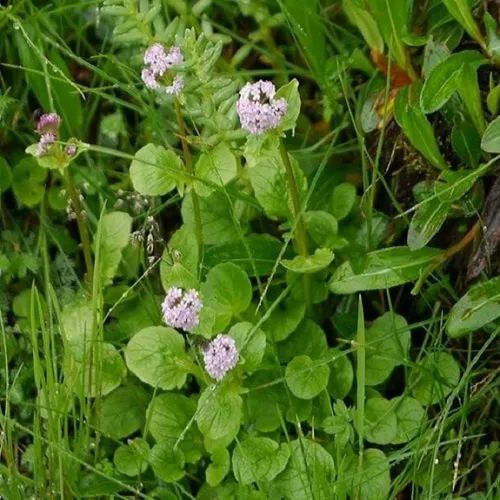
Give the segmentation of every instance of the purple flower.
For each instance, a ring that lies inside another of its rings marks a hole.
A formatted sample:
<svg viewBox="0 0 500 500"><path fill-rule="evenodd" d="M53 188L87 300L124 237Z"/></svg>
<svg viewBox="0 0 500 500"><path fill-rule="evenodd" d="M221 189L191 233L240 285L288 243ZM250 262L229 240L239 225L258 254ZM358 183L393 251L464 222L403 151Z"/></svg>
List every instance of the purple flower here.
<svg viewBox="0 0 500 500"><path fill-rule="evenodd" d="M184 86L184 80L182 75L176 75L173 81L172 85L165 87L165 91L167 94L178 95L179 95L182 90Z"/></svg>
<svg viewBox="0 0 500 500"><path fill-rule="evenodd" d="M69 143L71 144L67 144L64 150L64 151L66 155L71 157L75 155L77 151L77 147L76 144Z"/></svg>
<svg viewBox="0 0 500 500"><path fill-rule="evenodd" d="M36 132L41 136L45 134L50 133L57 136L58 129L62 121L60 116L57 113L54 112L50 113L42 114L37 123Z"/></svg>
<svg viewBox="0 0 500 500"><path fill-rule="evenodd" d="M237 364L239 360L239 354L234 340L230 335L220 334L216 337L203 348L203 355L205 367L208 374L217 381L222 380L228 371L232 370Z"/></svg>
<svg viewBox="0 0 500 500"><path fill-rule="evenodd" d="M248 130L251 134L258 135L262 134L268 130L276 128L287 111L288 105L287 101L283 98L275 99L275 87L272 82L261 80L253 84L248 83L241 89L239 98L236 105L237 112L239 116L242 128Z"/></svg>
<svg viewBox="0 0 500 500"><path fill-rule="evenodd" d="M141 77L146 87L152 89L158 89L163 86L159 80L167 76L168 70L173 66L182 64L183 58L181 51L178 47L171 47L167 53L161 43L155 43L146 50L144 57L144 62L145 66L142 71ZM177 74L173 79L171 85L164 87L167 93L176 95L179 94L183 87L183 77Z"/></svg>
<svg viewBox="0 0 500 500"><path fill-rule="evenodd" d="M47 153L49 148L54 144L58 137L53 133L48 132L42 134L40 138L38 144L37 142L36 156L41 156Z"/></svg>
<svg viewBox="0 0 500 500"><path fill-rule="evenodd" d="M194 288L184 292L181 288L175 287L171 287L168 291L166 296L162 304L162 308L163 318L166 324L172 327L188 331L199 325L199 313L203 306L198 293Z"/></svg>

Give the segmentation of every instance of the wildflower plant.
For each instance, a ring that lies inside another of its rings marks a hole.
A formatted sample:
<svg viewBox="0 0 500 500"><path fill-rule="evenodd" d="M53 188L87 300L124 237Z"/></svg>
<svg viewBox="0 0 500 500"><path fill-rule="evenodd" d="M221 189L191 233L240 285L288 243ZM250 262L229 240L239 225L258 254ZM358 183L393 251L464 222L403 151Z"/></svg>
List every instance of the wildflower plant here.
<svg viewBox="0 0 500 500"><path fill-rule="evenodd" d="M499 150L497 22L479 6L471 10L464 0L425 3L370 0L337 1L332 9L318 2L106 0L78 14L91 35L83 43L73 34L67 42L47 12L69 17L66 6L24 12L20 6L0 10L0 18L8 33L7 56L19 46L16 64L5 65L0 98L0 125L13 124L7 135L0 131L0 145L17 144L15 153L0 158L3 229L0 233L1 341L2 453L6 473L0 483L0 495L8 498L101 497L384 500L409 494L419 498L466 496L475 488L494 491L495 426L489 423L482 434L483 407L494 414L494 358L500 313L495 272L500 184L496 177ZM34 126L7 109L23 109L36 99L45 110ZM25 68L30 90L9 94L19 68ZM9 219L11 213L22 220L22 234ZM471 253L466 273L459 269Z"/></svg>

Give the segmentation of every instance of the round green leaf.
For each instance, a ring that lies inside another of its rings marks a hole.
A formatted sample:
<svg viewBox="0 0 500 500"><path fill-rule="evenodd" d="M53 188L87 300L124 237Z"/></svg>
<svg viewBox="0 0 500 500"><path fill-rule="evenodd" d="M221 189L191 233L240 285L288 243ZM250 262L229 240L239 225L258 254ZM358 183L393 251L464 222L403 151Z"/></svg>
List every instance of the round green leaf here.
<svg viewBox="0 0 500 500"><path fill-rule="evenodd" d="M228 146L224 143L220 143L213 149L201 154L195 166L195 171L196 177L209 182L207 183L196 180L194 183L194 190L201 196L208 196L216 189L209 184L220 186L225 185L233 179L237 173L237 161L235 156Z"/></svg>
<svg viewBox="0 0 500 500"><path fill-rule="evenodd" d="M410 374L409 385L415 398L424 405L429 405L434 404L444 399L456 386L460 378L460 369L458 364L452 355L445 352L429 353L418 364L414 366Z"/></svg>
<svg viewBox="0 0 500 500"><path fill-rule="evenodd" d="M364 500L387 500L391 488L390 467L389 461L383 452L378 449L366 449L363 454L363 468L361 474L355 473L351 475L352 479L351 490L351 498L360 498ZM352 471L356 469L357 463L351 462Z"/></svg>
<svg viewBox="0 0 500 500"><path fill-rule="evenodd" d="M320 248L315 251L313 255L305 256L299 255L292 259L282 259L281 264L288 270L298 273L305 274L314 273L328 267L334 258L333 252L326 248Z"/></svg>
<svg viewBox="0 0 500 500"><path fill-rule="evenodd" d="M129 342L125 349L125 357L128 368L142 381L152 386L167 390L182 386L185 382L187 373L182 366L182 360L187 357L185 353L185 345L183 337L173 329L166 327L148 327L139 331Z"/></svg>
<svg viewBox="0 0 500 500"><path fill-rule="evenodd" d="M239 431L242 414L242 400L238 393L233 388L223 385L213 385L206 388L201 395L198 404L196 415L196 421L200 430L205 437L212 441L217 441L218 447L226 446L232 441Z"/></svg>
<svg viewBox="0 0 500 500"><path fill-rule="evenodd" d="M364 425L365 439L371 443L380 444L389 444L396 438L397 426L397 420L393 405L387 399L376 397L367 400L364 415L365 421Z"/></svg>
<svg viewBox="0 0 500 500"><path fill-rule="evenodd" d="M334 484L335 471L334 462L331 455L320 445L308 439L303 438L293 441L289 444L290 452L290 458L284 471L276 477L272 483L272 490L277 498L288 498L296 500L309 500L313 498L317 500L326 500L332 498L332 484Z"/></svg>
<svg viewBox="0 0 500 500"><path fill-rule="evenodd" d="M12 173L12 185L14 193L20 202L29 207L37 205L43 198L45 191L44 183L47 176L47 170L39 166L35 158L31 157L26 157L16 164Z"/></svg>
<svg viewBox="0 0 500 500"><path fill-rule="evenodd" d="M140 386L130 386L128 387L120 387L106 397L103 402L100 413L100 424L99 429L105 435L113 438L118 439L128 436L139 429L143 425L145 420L144 416L147 403L149 398L146 392Z"/></svg>
<svg viewBox="0 0 500 500"><path fill-rule="evenodd" d="M196 401L180 394L172 393L168 393L155 397L151 402L147 411L148 430L157 442L170 441L175 443L179 440L178 446L184 454L185 461L189 463L195 463L200 459L203 452L203 447L201 437L198 430L195 425L191 425L191 420L196 410Z"/></svg>
<svg viewBox="0 0 500 500"><path fill-rule="evenodd" d="M130 441L127 445L123 445L116 449L114 455L114 462L118 471L123 474L131 477L136 476L145 472L148 466L148 462L150 449L148 444L144 439L138 438Z"/></svg>
<svg viewBox="0 0 500 500"><path fill-rule="evenodd" d="M232 326L228 333L235 340L236 346L240 355L240 360L239 364L246 372L250 373L256 370L259 366L262 360L266 346L266 335L260 328L253 331L255 326L248 322L241 322Z"/></svg>
<svg viewBox="0 0 500 500"><path fill-rule="evenodd" d="M395 439L394 437L391 444L400 444L408 442L418 434L426 417L426 412L419 402L415 399L405 396L394 398L390 401L395 411L397 422L397 429Z"/></svg>
<svg viewBox="0 0 500 500"><path fill-rule="evenodd" d="M250 281L245 272L238 266L232 263L223 263L212 268L207 275L206 281L202 286L203 295L207 304L215 310L220 318L219 327L221 330L225 328L233 316L238 314L247 309L250 304L252 296L252 289Z"/></svg>
<svg viewBox="0 0 500 500"><path fill-rule="evenodd" d="M276 441L263 437L250 437L237 444L234 449L232 458L233 472L238 482L244 485L254 482L265 481L272 481L286 467L290 454L287 443L279 445Z"/></svg>
<svg viewBox="0 0 500 500"><path fill-rule="evenodd" d="M279 342L286 339L297 327L303 318L305 313L305 302L297 300L290 295L288 298L278 304L264 324L264 329L275 342Z"/></svg>
<svg viewBox="0 0 500 500"><path fill-rule="evenodd" d="M164 441L152 447L149 460L152 467L156 475L165 482L176 482L183 478L185 474L184 468L185 462L183 452L179 449L174 449L174 441Z"/></svg>
<svg viewBox="0 0 500 500"><path fill-rule="evenodd" d="M148 144L137 151L131 163L130 170L130 177L135 190L143 195L154 196L160 196L166 194L171 191L181 182L182 176L182 161L173 151L167 150L163 147L152 144Z"/></svg>
<svg viewBox="0 0 500 500"><path fill-rule="evenodd" d="M319 359L325 356L328 349L326 336L321 327L311 320L307 319L300 323L293 333L277 345L280 361L286 363L296 356L303 354L308 356L312 359Z"/></svg>
<svg viewBox="0 0 500 500"><path fill-rule="evenodd" d="M345 398L351 389L353 382L354 375L351 361L349 359L346 353L333 349L329 351L336 355L330 365L330 372L328 384L328 391L331 396L336 399L341 399Z"/></svg>
<svg viewBox="0 0 500 500"><path fill-rule="evenodd" d="M213 487L218 485L224 478L228 473L230 469L230 457L229 453L226 448L223 447L216 450L211 454L211 458L212 462L206 469L206 479L208 484Z"/></svg>
<svg viewBox="0 0 500 500"><path fill-rule="evenodd" d="M336 220L341 220L347 217L351 211L356 200L356 188L353 184L345 182L338 185L333 189L330 202L330 210Z"/></svg>
<svg viewBox="0 0 500 500"><path fill-rule="evenodd" d="M309 211L304 214L304 221L307 231L316 244L321 247L333 247L337 241L338 224L336 218L328 212L320 211Z"/></svg>
<svg viewBox="0 0 500 500"><path fill-rule="evenodd" d="M404 363L407 357L410 341L410 332L406 321L403 317L392 312L388 312L375 320L365 334L366 339L365 384L371 386L380 384L388 378L394 367Z"/></svg>
<svg viewBox="0 0 500 500"><path fill-rule="evenodd" d="M297 397L303 399L312 399L327 387L329 375L329 369L327 365L315 363L309 356L301 355L294 358L287 366L285 373L286 382L292 393Z"/></svg>

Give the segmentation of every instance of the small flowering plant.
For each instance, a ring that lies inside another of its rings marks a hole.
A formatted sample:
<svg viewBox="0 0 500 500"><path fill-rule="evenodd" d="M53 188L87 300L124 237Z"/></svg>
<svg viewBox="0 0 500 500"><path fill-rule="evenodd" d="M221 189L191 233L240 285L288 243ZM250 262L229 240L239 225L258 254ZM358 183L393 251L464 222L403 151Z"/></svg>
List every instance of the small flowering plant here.
<svg viewBox="0 0 500 500"><path fill-rule="evenodd" d="M169 94L176 95L180 94L184 85L184 79L183 75L176 72L178 70L177 66L181 65L184 60L183 56L179 47L174 46L166 50L164 46L160 43L154 43L145 51L144 58L144 66L142 70L141 77L146 87L152 90L157 90Z"/></svg>
<svg viewBox="0 0 500 500"><path fill-rule="evenodd" d="M62 118L55 112L49 112L41 115L37 121L35 131L39 138L38 142L26 148L26 152L34 156L37 160L40 166L50 169L63 169L87 147L74 138L69 139L66 143L61 143L59 131L62 122Z"/></svg>

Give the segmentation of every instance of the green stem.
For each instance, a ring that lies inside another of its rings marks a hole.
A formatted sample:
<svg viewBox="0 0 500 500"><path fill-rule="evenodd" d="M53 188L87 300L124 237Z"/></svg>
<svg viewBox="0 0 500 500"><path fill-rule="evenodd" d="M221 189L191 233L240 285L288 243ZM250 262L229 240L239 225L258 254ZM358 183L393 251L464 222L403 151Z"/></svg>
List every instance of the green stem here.
<svg viewBox="0 0 500 500"><path fill-rule="evenodd" d="M80 236L87 273L86 277L90 290L92 286L93 270L93 266L90 239L83 213L81 202L69 172L68 167L64 171L65 179L67 187L76 217L77 224Z"/></svg>
<svg viewBox="0 0 500 500"><path fill-rule="evenodd" d="M357 371L357 386L356 403L357 409L356 413L359 444L358 467L358 478L362 477L364 449L364 419L365 397L365 336L364 313L362 299L360 294L358 306L358 320L356 341L357 347L356 351ZM358 487L357 498L360 499L360 491ZM359 484L361 485L361 480Z"/></svg>
<svg viewBox="0 0 500 500"><path fill-rule="evenodd" d="M186 130L180 106L179 100L175 98L175 109L178 123L180 139L183 151L186 170L190 177L194 177L195 174L192 157L186 138ZM198 195L192 187L191 194L195 226L195 232L198 248L199 262L203 262L203 238L201 212Z"/></svg>
<svg viewBox="0 0 500 500"><path fill-rule="evenodd" d="M280 139L280 146L279 146L281 158L285 167L289 191L292 202L295 222L295 238L299 254L306 258L309 254L308 251L307 236L302 215L299 193L295 176L290 160L283 141ZM304 296L308 309L311 303L310 292L310 282L308 274L303 276L304 292Z"/></svg>

